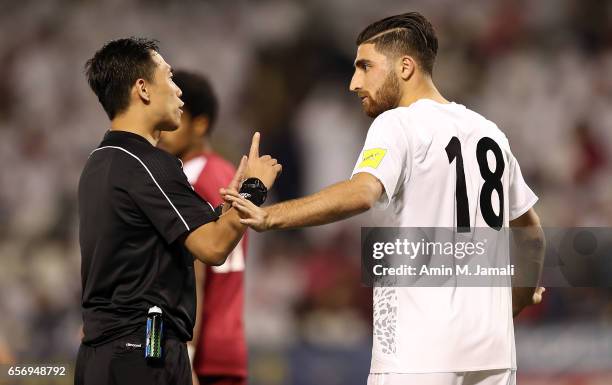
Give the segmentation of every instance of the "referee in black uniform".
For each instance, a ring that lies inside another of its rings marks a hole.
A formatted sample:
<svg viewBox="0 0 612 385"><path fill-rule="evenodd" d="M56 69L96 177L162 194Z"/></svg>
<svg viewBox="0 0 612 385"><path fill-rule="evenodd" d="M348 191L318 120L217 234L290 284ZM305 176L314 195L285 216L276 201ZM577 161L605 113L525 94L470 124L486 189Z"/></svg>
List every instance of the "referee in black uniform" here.
<svg viewBox="0 0 612 385"><path fill-rule="evenodd" d="M161 131L178 129L182 112L181 91L173 82L171 68L159 54L155 40L129 38L112 41L103 46L86 64L86 73L89 84L111 120L111 127L98 147L91 154L80 177L78 194L79 208L84 337L78 353L75 374L75 384L191 384L191 371L185 342L191 340L194 325L196 304L193 263L195 257L204 263L216 265L222 264L241 238L245 230L235 209L228 205L216 210L194 192L183 173L181 160L155 147ZM248 158L243 158L230 187L238 188L241 178L247 178L241 188L242 194L260 205L265 198L266 188L272 185L281 168L270 156L258 156L259 135L255 133ZM163 321L162 359L155 360L145 359L145 332L148 310L153 307L161 308Z"/></svg>

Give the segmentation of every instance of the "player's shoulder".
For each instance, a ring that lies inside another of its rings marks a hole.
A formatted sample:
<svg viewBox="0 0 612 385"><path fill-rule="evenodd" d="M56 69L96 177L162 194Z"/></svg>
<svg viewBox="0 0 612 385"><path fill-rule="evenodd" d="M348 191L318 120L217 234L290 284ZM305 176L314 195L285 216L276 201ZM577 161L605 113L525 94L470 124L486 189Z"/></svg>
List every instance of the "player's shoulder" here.
<svg viewBox="0 0 612 385"><path fill-rule="evenodd" d="M372 122L370 126L369 133L371 135L390 137L395 137L399 135L405 135L405 128L410 126L406 124L407 118L401 111L401 108L395 108L386 111L377 116Z"/></svg>
<svg viewBox="0 0 612 385"><path fill-rule="evenodd" d="M371 127L375 128L377 132L385 131L386 132L402 133L405 137L409 138L416 135L417 137L422 136L431 137L431 126L438 126L437 121L450 112L450 109L460 105L453 104L442 104L429 99L420 99L407 106L399 106L381 113L373 122ZM454 114L458 111L452 111Z"/></svg>
<svg viewBox="0 0 612 385"><path fill-rule="evenodd" d="M417 146L421 144L426 146L431 140L431 132L427 129L433 115L431 111L425 114L423 112L421 103L414 103L409 106L402 106L387 110L376 117L370 127L368 135L377 138L383 138L387 141L401 142Z"/></svg>
<svg viewBox="0 0 612 385"><path fill-rule="evenodd" d="M396 125L408 127L422 126L424 122L431 122L444 116L449 114L458 115L465 114L465 106L453 102L444 104L430 99L420 99L407 106L399 106L381 113L372 124L385 125Z"/></svg>
<svg viewBox="0 0 612 385"><path fill-rule="evenodd" d="M464 106L466 115L471 120L478 122L482 125L492 130L499 131L499 133L503 135L503 132L499 128L496 123L491 120L480 113L474 110Z"/></svg>
<svg viewBox="0 0 612 385"><path fill-rule="evenodd" d="M401 120L407 115L405 111L406 107L397 107L383 112L376 117L371 125L382 125L387 126L397 124L401 124Z"/></svg>
<svg viewBox="0 0 612 385"><path fill-rule="evenodd" d="M439 113L441 109L445 109L452 108L457 109L464 108L464 106L453 102L447 103L441 103L431 99L421 98L407 106L400 106L388 111L390 112L398 118L408 118L423 115L431 116Z"/></svg>
<svg viewBox="0 0 612 385"><path fill-rule="evenodd" d="M479 129L481 135L490 137L504 147L509 149L509 143L508 139L506 135L499 127L495 122L489 119L480 113L466 107L466 112L470 121Z"/></svg>

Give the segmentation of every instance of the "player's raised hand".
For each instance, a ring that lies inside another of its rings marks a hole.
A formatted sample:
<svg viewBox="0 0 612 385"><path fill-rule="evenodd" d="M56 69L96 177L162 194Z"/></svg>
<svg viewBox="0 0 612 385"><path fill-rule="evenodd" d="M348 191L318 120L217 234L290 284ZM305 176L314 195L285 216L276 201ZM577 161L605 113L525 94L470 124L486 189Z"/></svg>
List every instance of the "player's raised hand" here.
<svg viewBox="0 0 612 385"><path fill-rule="evenodd" d="M240 223L247 225L257 231L261 232L269 229L268 214L263 208L257 206L250 201L241 196L237 191L233 190L221 189L222 198L227 202L231 202L233 208L237 210L241 218Z"/></svg>
<svg viewBox="0 0 612 385"><path fill-rule="evenodd" d="M253 136L246 167L245 178L255 177L260 179L268 189L271 188L276 178L281 171L282 167L277 160L273 158L269 155L259 156L259 151L260 135L257 131Z"/></svg>

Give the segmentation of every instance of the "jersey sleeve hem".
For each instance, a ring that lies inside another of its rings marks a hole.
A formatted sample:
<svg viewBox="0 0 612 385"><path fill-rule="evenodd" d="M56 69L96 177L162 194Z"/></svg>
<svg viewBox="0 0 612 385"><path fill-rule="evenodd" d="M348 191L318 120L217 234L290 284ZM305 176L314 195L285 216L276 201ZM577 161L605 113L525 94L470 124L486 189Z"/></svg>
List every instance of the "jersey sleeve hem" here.
<svg viewBox="0 0 612 385"><path fill-rule="evenodd" d="M168 244L171 244L181 237L189 234L200 227L206 224L218 220L218 215L214 214L199 216L197 219L192 219L188 221L189 230L184 225L178 226L169 233L167 237L165 237Z"/></svg>
<svg viewBox="0 0 612 385"><path fill-rule="evenodd" d="M514 210L510 213L509 218L510 221L514 220L518 218L524 214L531 208L535 205L539 198L535 195L529 202L528 204L524 205L521 209L515 210Z"/></svg>

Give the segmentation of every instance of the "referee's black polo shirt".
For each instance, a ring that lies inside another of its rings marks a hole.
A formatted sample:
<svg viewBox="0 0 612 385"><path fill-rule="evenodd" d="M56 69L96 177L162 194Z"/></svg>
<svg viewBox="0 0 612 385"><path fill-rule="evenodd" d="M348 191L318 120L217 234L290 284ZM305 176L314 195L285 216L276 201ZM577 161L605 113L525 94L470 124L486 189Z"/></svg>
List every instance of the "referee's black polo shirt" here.
<svg viewBox="0 0 612 385"><path fill-rule="evenodd" d="M97 149L91 153L80 178L78 196L79 205L82 289L82 303L84 327L83 343L96 346L128 334L145 325L148 308L155 305L163 308L166 330L183 341L191 340L195 319L195 281L192 256L183 244L184 236L189 232L208 222L216 220L217 216L211 206L194 192L182 170L182 164L177 158L153 146L144 137L124 131L108 131Z"/></svg>

